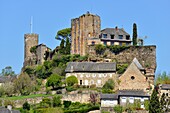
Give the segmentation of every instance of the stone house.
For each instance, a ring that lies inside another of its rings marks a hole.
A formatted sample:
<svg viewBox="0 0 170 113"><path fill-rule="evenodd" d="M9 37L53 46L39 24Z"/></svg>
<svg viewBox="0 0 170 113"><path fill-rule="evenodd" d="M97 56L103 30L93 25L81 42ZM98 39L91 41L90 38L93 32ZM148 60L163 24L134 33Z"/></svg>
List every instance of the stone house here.
<svg viewBox="0 0 170 113"><path fill-rule="evenodd" d="M108 79L113 79L116 83L118 79L118 77L116 73L116 63L103 63L87 62L69 62L65 71L66 73L66 78L72 75L76 76L78 80L78 85L86 85L84 86L96 85L98 87L102 87Z"/></svg>
<svg viewBox="0 0 170 113"><path fill-rule="evenodd" d="M108 28L101 30L100 39L101 37L101 44L108 45L114 45L127 46L131 45L131 41L132 42L130 38L130 36L122 27L121 29L116 26L115 28Z"/></svg>
<svg viewBox="0 0 170 113"><path fill-rule="evenodd" d="M170 84L160 84L159 87L159 92L160 98L163 93L168 97L170 97Z"/></svg>
<svg viewBox="0 0 170 113"><path fill-rule="evenodd" d="M120 82L119 86L119 90L143 90L145 91L149 89L150 87L150 85L148 81L148 77L146 76L145 75L145 70L136 58L134 58L134 59L131 64L130 64L126 70L119 78Z"/></svg>

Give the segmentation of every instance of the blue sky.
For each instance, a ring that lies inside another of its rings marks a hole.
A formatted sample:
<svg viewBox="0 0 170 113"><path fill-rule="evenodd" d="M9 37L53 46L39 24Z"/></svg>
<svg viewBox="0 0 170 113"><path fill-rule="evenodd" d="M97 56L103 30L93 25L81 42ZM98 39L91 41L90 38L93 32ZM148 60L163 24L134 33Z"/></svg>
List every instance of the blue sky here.
<svg viewBox="0 0 170 113"><path fill-rule="evenodd" d="M101 28L112 27L114 28L115 26L122 27L132 36L132 26L134 22L137 24L138 30L138 36L141 37L147 36L148 37L145 41L145 45L157 45L157 52L156 50L157 57L157 74L163 71L170 72L170 49L169 45L170 41L170 0L121 0L59 0L10 0L0 0L0 54L0 70L7 66L12 66L13 70L17 73L19 73L23 65L24 55L24 33L30 33L30 19L33 15L33 32L39 34L39 43L43 43L53 49L61 42L55 40L55 36L58 30L71 26L71 19L80 16L88 11L101 17Z"/></svg>

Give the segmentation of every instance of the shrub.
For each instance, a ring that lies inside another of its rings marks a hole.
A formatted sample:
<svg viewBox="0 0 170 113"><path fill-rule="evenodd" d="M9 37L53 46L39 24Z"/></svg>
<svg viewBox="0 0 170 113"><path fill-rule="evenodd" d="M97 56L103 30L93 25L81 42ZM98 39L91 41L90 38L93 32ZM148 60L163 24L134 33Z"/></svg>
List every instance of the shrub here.
<svg viewBox="0 0 170 113"><path fill-rule="evenodd" d="M102 88L102 92L105 93L113 93L113 91L115 84L113 80L111 79L110 79L107 81L106 82Z"/></svg>
<svg viewBox="0 0 170 113"><path fill-rule="evenodd" d="M54 90L55 86L57 88L62 86L61 76L60 76L57 74L52 74L47 80L46 86L49 86L47 87L52 86Z"/></svg>
<svg viewBox="0 0 170 113"><path fill-rule="evenodd" d="M74 76L73 75L66 78L66 84L69 86L73 86L73 85L78 83L78 79Z"/></svg>
<svg viewBox="0 0 170 113"><path fill-rule="evenodd" d="M106 46L105 46L101 44L97 44L96 43L95 48L97 54L101 54L104 53L105 49L106 51Z"/></svg>
<svg viewBox="0 0 170 113"><path fill-rule="evenodd" d="M65 108L69 108L70 104L71 106L71 101L63 101L64 107Z"/></svg>
<svg viewBox="0 0 170 113"><path fill-rule="evenodd" d="M53 98L53 107L61 107L62 103L61 105L61 96L56 96L54 97Z"/></svg>
<svg viewBox="0 0 170 113"><path fill-rule="evenodd" d="M23 109L28 110L30 110L30 104L26 101L23 105Z"/></svg>
<svg viewBox="0 0 170 113"><path fill-rule="evenodd" d="M68 92L75 91L77 89L72 86L67 86L66 89Z"/></svg>
<svg viewBox="0 0 170 113"><path fill-rule="evenodd" d="M119 74L123 74L128 66L128 64L118 64L117 67L117 73Z"/></svg>
<svg viewBox="0 0 170 113"><path fill-rule="evenodd" d="M116 53L116 54L130 47L126 46L122 46L116 45L111 45L113 46L108 46L108 47L110 50L111 51L114 53Z"/></svg>
<svg viewBox="0 0 170 113"><path fill-rule="evenodd" d="M51 99L49 98L43 98L40 104L41 107L43 108L47 108L51 106Z"/></svg>
<svg viewBox="0 0 170 113"><path fill-rule="evenodd" d="M113 107L114 111L117 113L122 113L123 111L123 107L119 105L117 105Z"/></svg>

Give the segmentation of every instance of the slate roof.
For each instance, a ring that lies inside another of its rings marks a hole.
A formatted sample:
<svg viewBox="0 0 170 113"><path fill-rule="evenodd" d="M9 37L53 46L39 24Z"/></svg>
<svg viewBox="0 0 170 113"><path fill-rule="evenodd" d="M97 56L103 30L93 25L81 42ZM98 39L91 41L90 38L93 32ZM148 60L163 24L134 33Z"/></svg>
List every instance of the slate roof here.
<svg viewBox="0 0 170 113"><path fill-rule="evenodd" d="M100 31L102 32L100 33L111 34L124 35L130 35L126 32L125 32L123 28L119 29L121 28L117 28L117 31L116 28L106 28Z"/></svg>
<svg viewBox="0 0 170 113"><path fill-rule="evenodd" d="M101 63L87 62L69 62L65 71L66 72L115 72L116 70L116 63Z"/></svg>
<svg viewBox="0 0 170 113"><path fill-rule="evenodd" d="M135 63L138 68L138 69L143 70L144 70L144 69L137 59L138 58L134 58L133 61Z"/></svg>
<svg viewBox="0 0 170 113"><path fill-rule="evenodd" d="M161 89L168 90L170 90L170 84L162 84L161 87Z"/></svg>
<svg viewBox="0 0 170 113"><path fill-rule="evenodd" d="M141 96L145 97L149 97L149 95L142 90L119 90L118 93L119 96L136 96L141 97Z"/></svg>
<svg viewBox="0 0 170 113"><path fill-rule="evenodd" d="M100 99L105 100L118 100L118 95L116 94L101 94L100 97Z"/></svg>
<svg viewBox="0 0 170 113"><path fill-rule="evenodd" d="M20 113L20 111L16 110L11 110L11 111L8 109L4 107L0 107L0 113Z"/></svg>

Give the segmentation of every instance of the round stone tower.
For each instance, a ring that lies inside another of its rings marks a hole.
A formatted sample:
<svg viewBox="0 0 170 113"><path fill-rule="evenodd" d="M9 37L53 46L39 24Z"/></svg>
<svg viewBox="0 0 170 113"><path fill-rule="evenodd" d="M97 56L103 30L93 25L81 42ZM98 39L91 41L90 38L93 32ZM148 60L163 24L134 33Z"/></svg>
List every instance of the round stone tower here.
<svg viewBox="0 0 170 113"><path fill-rule="evenodd" d="M35 63L32 63L33 60L35 56L36 55L30 52L31 47L39 45L38 44L38 39L39 35L38 34L34 34L32 33L30 34L25 34L24 37L24 46L25 44L24 51L24 67L29 65L33 65Z"/></svg>

